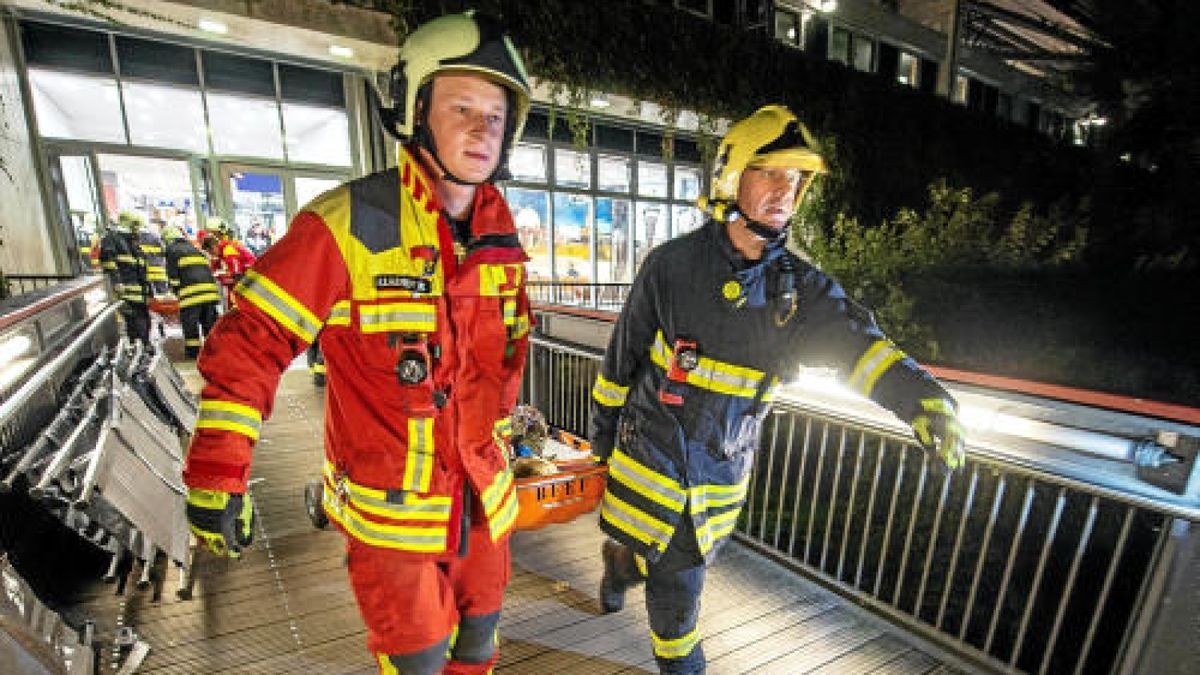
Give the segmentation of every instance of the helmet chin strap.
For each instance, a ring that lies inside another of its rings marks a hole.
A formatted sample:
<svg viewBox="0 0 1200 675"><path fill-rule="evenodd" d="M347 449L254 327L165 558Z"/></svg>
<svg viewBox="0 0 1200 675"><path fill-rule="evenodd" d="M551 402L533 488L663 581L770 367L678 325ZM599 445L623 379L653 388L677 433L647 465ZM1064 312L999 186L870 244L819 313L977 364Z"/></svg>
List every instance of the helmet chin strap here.
<svg viewBox="0 0 1200 675"><path fill-rule="evenodd" d="M751 219L743 212L735 206L731 208L727 217L729 221L736 219L740 219L746 228L755 236L769 243L780 242L786 240L788 233L788 229L786 226L778 230L762 222Z"/></svg>

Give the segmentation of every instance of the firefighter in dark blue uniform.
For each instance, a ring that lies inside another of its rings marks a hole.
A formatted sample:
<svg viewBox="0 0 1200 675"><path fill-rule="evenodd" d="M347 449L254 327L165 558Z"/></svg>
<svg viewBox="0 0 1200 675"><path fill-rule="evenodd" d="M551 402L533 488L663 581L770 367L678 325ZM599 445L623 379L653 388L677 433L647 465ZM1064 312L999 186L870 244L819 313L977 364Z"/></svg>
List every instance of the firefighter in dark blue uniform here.
<svg viewBox="0 0 1200 675"><path fill-rule="evenodd" d="M115 223L111 223L100 244L100 264L110 280L114 296L124 302L120 311L126 326L127 334L131 340L139 340L150 346L150 316L149 303L152 298L168 295L168 290L162 244L157 234L148 231L141 216L130 212L121 212Z"/></svg>
<svg viewBox="0 0 1200 675"><path fill-rule="evenodd" d="M807 129L783 106L767 106L732 126L720 145L710 192L699 204L711 216L703 228L655 248L645 260L618 321L593 390L592 440L595 453L609 465L608 487L601 506L601 529L609 535L602 552L606 569L599 597L606 612L620 610L627 586L646 580L646 601L654 652L662 673L704 673L705 663L697 621L705 569L733 530L744 500L762 423L780 377L802 365L834 367L847 385L909 422L921 444L953 469L964 461L964 442L953 399L931 376L880 332L870 313L849 299L838 283L785 249L787 225L813 177L826 168Z"/></svg>
<svg viewBox="0 0 1200 675"><path fill-rule="evenodd" d="M195 359L198 355L204 340L210 333L217 320L220 301L220 292L213 275L208 258L189 241L178 226L170 225L163 228L161 236L166 245L165 251L166 271L172 290L179 300L179 314L184 340L184 353L186 358Z"/></svg>

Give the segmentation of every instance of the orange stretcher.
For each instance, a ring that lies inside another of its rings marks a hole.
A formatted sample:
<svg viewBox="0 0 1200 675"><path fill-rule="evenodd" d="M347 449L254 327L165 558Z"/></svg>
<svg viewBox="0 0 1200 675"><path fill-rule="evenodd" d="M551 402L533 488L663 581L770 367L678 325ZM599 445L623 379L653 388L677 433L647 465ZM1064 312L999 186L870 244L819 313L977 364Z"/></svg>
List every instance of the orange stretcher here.
<svg viewBox="0 0 1200 675"><path fill-rule="evenodd" d="M515 527L519 530L533 530L551 524L568 522L595 509L599 504L604 493L607 476L607 465L597 464L590 457L555 461L558 473L546 476L532 476L515 480L519 509ZM555 440L577 451L586 452L591 449L588 442L562 431L556 431L549 436Z"/></svg>

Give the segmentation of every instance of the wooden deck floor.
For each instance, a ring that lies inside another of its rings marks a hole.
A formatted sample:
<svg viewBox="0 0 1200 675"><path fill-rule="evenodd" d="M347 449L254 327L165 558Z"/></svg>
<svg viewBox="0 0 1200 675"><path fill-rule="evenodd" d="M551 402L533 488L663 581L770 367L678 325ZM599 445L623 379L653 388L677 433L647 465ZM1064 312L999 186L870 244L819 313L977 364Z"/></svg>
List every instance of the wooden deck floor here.
<svg viewBox="0 0 1200 675"><path fill-rule="evenodd" d="M321 459L322 397L303 370L291 370L283 377L273 417L265 426L255 460L253 493L261 515L255 547L236 563L203 556L197 563L196 598L185 602L174 598L178 570L166 570L161 597L131 587L122 595L99 583L83 607L95 617L99 636L112 635L119 625L131 626L152 648L139 673L375 673L365 646L365 634L343 568L343 538L333 530L316 531L305 516L302 492L305 481L318 475ZM937 657L935 649L857 610L824 589L738 545L730 545L708 577L701 622L710 673L961 673ZM602 571L598 552L602 540L592 515L569 524L515 535L513 574L502 617L500 673L588 675L655 672L641 590L630 591L624 612L603 616L594 597ZM194 369L179 368L195 384Z"/></svg>

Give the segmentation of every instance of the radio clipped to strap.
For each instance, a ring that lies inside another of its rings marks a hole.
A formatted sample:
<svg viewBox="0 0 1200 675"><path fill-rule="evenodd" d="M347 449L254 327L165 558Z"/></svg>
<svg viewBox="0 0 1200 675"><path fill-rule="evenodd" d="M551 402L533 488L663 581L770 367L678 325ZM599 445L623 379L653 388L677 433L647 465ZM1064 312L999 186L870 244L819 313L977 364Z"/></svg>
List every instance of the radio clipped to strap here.
<svg viewBox="0 0 1200 675"><path fill-rule="evenodd" d="M698 368L700 358L697 342L679 337L674 344L666 376L658 395L661 402L668 405L681 406L684 401L682 393L684 385L687 381L688 373Z"/></svg>

